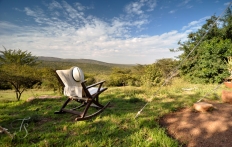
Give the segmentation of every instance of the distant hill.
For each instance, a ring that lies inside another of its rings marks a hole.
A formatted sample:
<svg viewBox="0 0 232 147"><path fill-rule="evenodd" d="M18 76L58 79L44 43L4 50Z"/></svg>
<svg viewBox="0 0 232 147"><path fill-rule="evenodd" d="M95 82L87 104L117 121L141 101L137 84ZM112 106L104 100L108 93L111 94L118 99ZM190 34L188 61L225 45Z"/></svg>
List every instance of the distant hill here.
<svg viewBox="0 0 232 147"><path fill-rule="evenodd" d="M112 65L116 66L114 65L121 66L135 66L132 64L122 64L108 63L100 61L89 59L66 59L54 57L48 57L40 56L39 55L38 60L45 61L51 61L66 62L72 62L81 63L96 64L104 65L108 65L112 66Z"/></svg>
<svg viewBox="0 0 232 147"><path fill-rule="evenodd" d="M124 68L130 68L136 65L128 64L120 64L108 63L95 60L89 59L66 59L53 57L49 57L39 56L38 59L42 63L41 66L46 67L50 67L56 69L65 69L69 68L73 66L77 66L84 70L85 72L94 73L109 73L111 72L113 67Z"/></svg>

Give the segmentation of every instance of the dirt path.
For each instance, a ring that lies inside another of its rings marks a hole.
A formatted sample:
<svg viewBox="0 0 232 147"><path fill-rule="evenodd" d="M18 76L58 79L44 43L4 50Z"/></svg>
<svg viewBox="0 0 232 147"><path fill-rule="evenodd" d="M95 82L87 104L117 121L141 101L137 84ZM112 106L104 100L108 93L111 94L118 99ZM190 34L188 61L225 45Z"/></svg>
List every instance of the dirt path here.
<svg viewBox="0 0 232 147"><path fill-rule="evenodd" d="M187 147L232 147L232 105L230 104L224 103L208 102L212 104L217 108L210 112L201 113L199 112L195 112L192 108L188 108L166 115L160 119L160 124L167 129L167 133L174 138L178 140L182 143Z"/></svg>

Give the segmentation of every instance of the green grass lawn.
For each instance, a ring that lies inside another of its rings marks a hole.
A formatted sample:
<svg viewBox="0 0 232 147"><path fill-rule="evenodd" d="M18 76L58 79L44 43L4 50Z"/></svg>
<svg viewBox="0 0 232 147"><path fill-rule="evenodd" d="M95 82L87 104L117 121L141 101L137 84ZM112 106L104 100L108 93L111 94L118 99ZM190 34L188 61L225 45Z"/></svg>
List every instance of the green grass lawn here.
<svg viewBox="0 0 232 147"><path fill-rule="evenodd" d="M221 90L226 89L223 85L217 89L213 90L217 85L195 85L187 83L179 79L173 81L172 86L167 86L155 88L121 87L115 88L117 87L110 88L100 95L100 100L104 105L109 101L111 102L110 106L98 116L86 121L75 121L75 116L70 114L54 114L55 111L59 110L66 98L54 99L36 99L30 102L25 101L28 97L43 95L57 95L52 91L32 90L28 90L23 93L22 100L16 101L13 91L0 91L0 126L7 128L10 133L14 134L13 140L9 135L1 133L0 136L0 147L11 146L26 146L24 147L33 146L43 147L52 146L68 146L72 147L81 146L95 147L104 146L121 146L126 147L130 146L139 147L145 146L164 147L178 147L182 145L177 141L171 138L166 134L165 129L159 126L158 119L164 115L184 107L190 107L195 102L207 95L206 99L217 100L220 96ZM135 118L137 112L146 104L146 106L137 118ZM24 121L25 127L20 128L23 118L31 118ZM181 88L195 88L190 91L185 91Z"/></svg>

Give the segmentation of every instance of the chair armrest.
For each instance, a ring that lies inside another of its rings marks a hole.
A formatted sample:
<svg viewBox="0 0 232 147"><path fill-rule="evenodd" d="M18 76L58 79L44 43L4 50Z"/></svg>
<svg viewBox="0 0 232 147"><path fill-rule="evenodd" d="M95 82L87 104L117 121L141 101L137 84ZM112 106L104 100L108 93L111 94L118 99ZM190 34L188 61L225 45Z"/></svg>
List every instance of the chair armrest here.
<svg viewBox="0 0 232 147"><path fill-rule="evenodd" d="M90 97L94 97L92 96L95 95L94 98L97 94L98 95L107 89L108 88L102 88L102 84L106 81L101 81L91 85L87 86L85 85L86 81L85 81L81 83L84 91L85 91L86 95ZM96 87L96 91L94 95L92 92L90 95L90 91L88 89Z"/></svg>
<svg viewBox="0 0 232 147"><path fill-rule="evenodd" d="M96 87L94 86L100 85L101 88L101 85L106 81L101 81L99 82L98 82L88 86L86 86L87 89L92 87Z"/></svg>

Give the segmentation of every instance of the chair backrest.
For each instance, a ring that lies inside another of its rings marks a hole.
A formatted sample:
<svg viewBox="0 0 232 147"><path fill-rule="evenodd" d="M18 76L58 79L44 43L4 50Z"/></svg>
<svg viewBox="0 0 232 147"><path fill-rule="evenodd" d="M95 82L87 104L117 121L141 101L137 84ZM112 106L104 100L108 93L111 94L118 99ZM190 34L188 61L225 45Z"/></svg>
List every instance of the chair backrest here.
<svg viewBox="0 0 232 147"><path fill-rule="evenodd" d="M65 87L64 88L64 95L69 96L75 96L82 97L82 88L83 90L81 83L82 82L84 81L84 75L81 69L77 67L73 67L67 70L56 70L56 72L63 83Z"/></svg>

